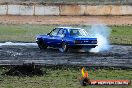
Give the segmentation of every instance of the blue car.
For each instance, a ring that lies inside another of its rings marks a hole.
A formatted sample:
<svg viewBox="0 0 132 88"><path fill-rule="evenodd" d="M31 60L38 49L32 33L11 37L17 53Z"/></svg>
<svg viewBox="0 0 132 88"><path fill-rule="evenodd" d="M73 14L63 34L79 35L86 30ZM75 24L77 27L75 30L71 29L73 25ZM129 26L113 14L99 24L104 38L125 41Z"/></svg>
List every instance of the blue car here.
<svg viewBox="0 0 132 88"><path fill-rule="evenodd" d="M42 49L46 49L48 47L52 47L57 48L62 52L67 52L69 48L84 48L82 47L91 48L95 48L97 45L97 38L93 38L89 36L89 35L85 30L80 28L64 27L57 27L59 28L54 28L51 32L45 35L39 35L36 37L36 41L38 45L39 48Z"/></svg>

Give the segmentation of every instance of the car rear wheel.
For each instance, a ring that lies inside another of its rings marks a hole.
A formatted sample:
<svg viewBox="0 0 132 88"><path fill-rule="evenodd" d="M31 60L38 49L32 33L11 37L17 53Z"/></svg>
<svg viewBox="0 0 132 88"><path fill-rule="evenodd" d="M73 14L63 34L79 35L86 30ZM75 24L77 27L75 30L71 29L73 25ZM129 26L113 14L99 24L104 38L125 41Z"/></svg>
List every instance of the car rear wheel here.
<svg viewBox="0 0 132 88"><path fill-rule="evenodd" d="M39 49L46 49L47 47L47 46L42 40L38 40L37 44L38 44Z"/></svg>
<svg viewBox="0 0 132 88"><path fill-rule="evenodd" d="M68 47L66 43L62 43L62 47L58 49L60 50L59 51L63 52L67 52L68 51Z"/></svg>

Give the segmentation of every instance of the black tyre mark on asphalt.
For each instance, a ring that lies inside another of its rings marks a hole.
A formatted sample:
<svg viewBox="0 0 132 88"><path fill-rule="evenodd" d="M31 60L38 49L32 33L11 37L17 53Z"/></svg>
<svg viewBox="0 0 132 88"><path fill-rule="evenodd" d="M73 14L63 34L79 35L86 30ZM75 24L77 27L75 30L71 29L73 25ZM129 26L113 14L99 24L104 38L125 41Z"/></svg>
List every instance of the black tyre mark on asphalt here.
<svg viewBox="0 0 132 88"><path fill-rule="evenodd" d="M62 53L57 50L58 49L53 49L49 48L46 50L38 50L40 49L36 46L0 46L0 65L22 65L24 63L34 63L42 65L47 65L45 64L54 65L77 65L94 66L117 66L132 67L132 46L113 45L112 46L111 44L111 49L107 51L98 52L98 53L80 52L70 51L66 53Z"/></svg>

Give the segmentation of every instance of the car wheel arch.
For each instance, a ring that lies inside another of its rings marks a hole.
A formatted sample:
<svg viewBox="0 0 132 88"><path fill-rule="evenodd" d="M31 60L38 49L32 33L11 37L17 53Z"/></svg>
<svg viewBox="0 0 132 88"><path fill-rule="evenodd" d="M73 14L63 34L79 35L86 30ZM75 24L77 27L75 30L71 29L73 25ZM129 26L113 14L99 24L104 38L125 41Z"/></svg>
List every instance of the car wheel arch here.
<svg viewBox="0 0 132 88"><path fill-rule="evenodd" d="M61 44L61 48L58 49L62 52L67 52L68 50L68 44L66 42L62 42ZM63 44L66 45L64 48Z"/></svg>
<svg viewBox="0 0 132 88"><path fill-rule="evenodd" d="M39 38L37 43L38 43L39 48L41 49L45 49L49 46L47 46L46 43L45 44L43 38Z"/></svg>

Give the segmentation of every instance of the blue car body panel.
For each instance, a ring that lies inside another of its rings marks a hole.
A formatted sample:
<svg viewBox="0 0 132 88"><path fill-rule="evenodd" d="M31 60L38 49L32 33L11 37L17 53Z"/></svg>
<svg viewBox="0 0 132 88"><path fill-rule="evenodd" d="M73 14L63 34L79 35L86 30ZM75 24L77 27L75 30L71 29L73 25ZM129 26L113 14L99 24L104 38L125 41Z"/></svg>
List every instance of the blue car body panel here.
<svg viewBox="0 0 132 88"><path fill-rule="evenodd" d="M36 41L40 41L39 40L43 41L43 43L44 43L48 46L58 48L60 48L62 43L64 42L65 43L70 47L75 47L73 46L78 47L86 47L93 48L97 46L97 38L93 38L85 36L71 36L69 31L76 29L75 30L75 31L78 30L82 30L82 29L74 28L60 27L58 28L53 29L50 33L49 33L45 35L39 35L36 37ZM59 34L60 31L65 32L63 33L60 35ZM64 35L62 37L62 34ZM57 32L55 32L56 30ZM54 34L56 33L56 35Z"/></svg>

